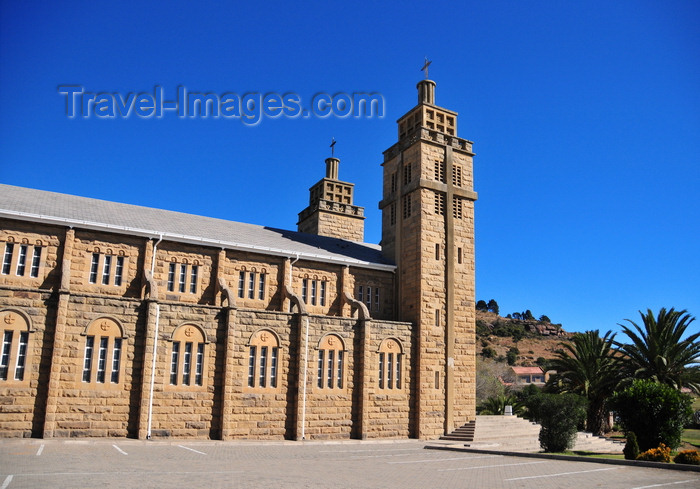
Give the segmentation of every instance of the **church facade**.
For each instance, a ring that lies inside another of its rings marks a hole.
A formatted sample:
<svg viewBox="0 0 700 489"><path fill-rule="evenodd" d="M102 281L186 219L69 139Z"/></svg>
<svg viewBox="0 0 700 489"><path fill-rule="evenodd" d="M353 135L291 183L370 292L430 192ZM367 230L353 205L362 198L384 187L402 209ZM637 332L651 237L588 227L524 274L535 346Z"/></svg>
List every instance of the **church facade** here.
<svg viewBox="0 0 700 489"><path fill-rule="evenodd" d="M426 79L418 83L418 104L398 120L398 141L384 152L381 245L363 243L364 209L354 203L354 185L338 179L339 159L326 159L326 175L310 189L309 206L299 213L298 231L290 231L0 184L0 333L0 437L94 437L256 439L436 438L475 418L474 201L471 142L457 137L457 113L435 105L435 83Z"/></svg>

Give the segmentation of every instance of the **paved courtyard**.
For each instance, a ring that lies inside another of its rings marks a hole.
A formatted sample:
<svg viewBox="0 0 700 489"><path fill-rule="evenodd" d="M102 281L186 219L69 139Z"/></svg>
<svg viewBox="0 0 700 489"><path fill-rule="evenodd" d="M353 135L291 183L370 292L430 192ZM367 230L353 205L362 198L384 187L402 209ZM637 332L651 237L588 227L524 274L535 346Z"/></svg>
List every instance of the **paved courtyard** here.
<svg viewBox="0 0 700 489"><path fill-rule="evenodd" d="M337 443L259 442L143 441L119 439L99 440L19 440L0 440L0 489L31 488L217 488L473 488L537 488L604 488L637 489L666 487L680 489L700 488L700 473L610 465L425 449L421 441L379 442L341 442Z"/></svg>

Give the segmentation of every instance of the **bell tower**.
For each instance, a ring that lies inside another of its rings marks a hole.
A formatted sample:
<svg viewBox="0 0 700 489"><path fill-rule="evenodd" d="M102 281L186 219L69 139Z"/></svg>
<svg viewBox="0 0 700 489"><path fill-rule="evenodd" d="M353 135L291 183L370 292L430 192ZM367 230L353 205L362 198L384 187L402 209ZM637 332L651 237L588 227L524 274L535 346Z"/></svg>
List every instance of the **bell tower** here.
<svg viewBox="0 0 700 489"><path fill-rule="evenodd" d="M418 83L418 104L398 120L398 142L384 152L383 173L383 198L379 205L382 210L382 249L385 256L397 264L397 319L414 323L412 379L411 400L413 437L433 438L452 431L475 417L475 279L474 256L474 203L478 196L473 190L473 142L457 137L457 113L435 105L435 82L426 78Z"/></svg>
<svg viewBox="0 0 700 489"><path fill-rule="evenodd" d="M309 206L299 213L298 231L325 236L340 238L360 242L364 241L364 208L353 204L354 196L354 184L338 180L339 158L331 157L325 160L326 166L326 176L310 188Z"/></svg>

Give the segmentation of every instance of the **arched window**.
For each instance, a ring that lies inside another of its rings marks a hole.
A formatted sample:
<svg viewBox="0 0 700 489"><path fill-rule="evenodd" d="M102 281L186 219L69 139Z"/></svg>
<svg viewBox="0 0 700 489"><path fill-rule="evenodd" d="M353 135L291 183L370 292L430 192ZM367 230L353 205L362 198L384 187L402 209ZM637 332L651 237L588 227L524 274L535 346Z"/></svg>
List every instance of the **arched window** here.
<svg viewBox="0 0 700 489"><path fill-rule="evenodd" d="M192 324L185 324L178 327L173 333L170 354L169 385L174 386L194 386L201 387L205 385L205 369L206 357L205 353L206 343L206 339L203 331L199 326Z"/></svg>
<svg viewBox="0 0 700 489"><path fill-rule="evenodd" d="M379 350L378 379L378 383L379 389L396 390L401 389L403 384L403 350L399 341L393 338L387 338L381 344Z"/></svg>
<svg viewBox="0 0 700 489"><path fill-rule="evenodd" d="M2 331L2 343L0 351L0 386L6 383L27 383L29 379L27 368L29 364L29 356L30 326L29 319L22 313L15 310L8 309L0 311L0 331Z"/></svg>
<svg viewBox="0 0 700 489"><path fill-rule="evenodd" d="M85 338L82 373L82 382L93 384L119 384L123 377L124 339L123 329L116 320L106 317L102 317L90 322L84 333Z"/></svg>
<svg viewBox="0 0 700 489"><path fill-rule="evenodd" d="M331 334L323 337L319 343L318 347L317 370L317 380L316 384L319 389L343 389L344 385L345 362L346 360L345 349L343 340L337 335Z"/></svg>
<svg viewBox="0 0 700 489"><path fill-rule="evenodd" d="M279 346L279 340L276 334L269 330L265 329L256 332L251 337L249 343L249 353L247 383L248 388L265 389L276 389L278 385L279 368L281 348Z"/></svg>

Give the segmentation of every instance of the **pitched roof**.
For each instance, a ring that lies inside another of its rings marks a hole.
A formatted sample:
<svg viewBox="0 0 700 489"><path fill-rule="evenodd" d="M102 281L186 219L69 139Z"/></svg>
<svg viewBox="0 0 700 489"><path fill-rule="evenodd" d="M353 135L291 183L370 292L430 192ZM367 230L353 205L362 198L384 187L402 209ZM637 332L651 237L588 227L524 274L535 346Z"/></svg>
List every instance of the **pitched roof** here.
<svg viewBox="0 0 700 489"><path fill-rule="evenodd" d="M396 266L383 257L379 245L363 243L328 237L165 210L0 184L0 217L19 220L154 238L162 236L164 240L241 250L271 255L294 257L318 261L392 271Z"/></svg>
<svg viewBox="0 0 700 489"><path fill-rule="evenodd" d="M539 367L512 367L512 371L513 370L515 374L521 375L530 374L542 374L543 372L541 368Z"/></svg>

